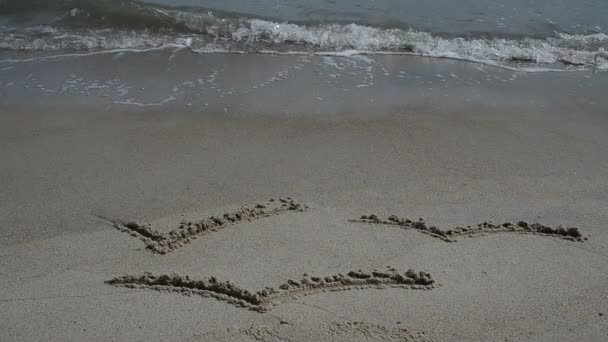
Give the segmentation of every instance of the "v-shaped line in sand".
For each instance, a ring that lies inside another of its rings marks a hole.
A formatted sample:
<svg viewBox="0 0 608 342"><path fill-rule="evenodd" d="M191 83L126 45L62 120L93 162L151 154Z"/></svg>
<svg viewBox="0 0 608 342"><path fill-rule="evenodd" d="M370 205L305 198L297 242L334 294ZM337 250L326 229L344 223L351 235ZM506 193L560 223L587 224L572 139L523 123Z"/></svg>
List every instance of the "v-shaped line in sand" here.
<svg viewBox="0 0 608 342"><path fill-rule="evenodd" d="M309 276L305 274L301 280L294 280L290 279L276 288L268 287L254 293L241 288L229 281L221 281L213 277L202 279L193 279L188 276L182 276L175 274L158 276L147 273L140 275L128 275L105 281L110 285L141 289L151 289L155 290L180 293L186 295L199 295L205 297L212 297L237 306L260 312L270 311L275 305L290 299L328 291L339 291L374 288L383 289L387 287L409 289L430 289L434 287L435 282L429 273L410 270L402 272L390 267L385 271L374 270L370 272L358 271L350 271L346 275L338 274L322 277Z"/></svg>
<svg viewBox="0 0 608 342"><path fill-rule="evenodd" d="M256 204L249 206L244 206L235 211L226 213L222 215L212 216L196 221L182 221L177 228L165 233L161 233L155 230L149 225L140 224L135 222L112 222L114 227L135 237L139 237L146 245L147 249L155 253L162 254L167 254L179 248L200 236L208 234L230 226L288 212L301 212L307 210L308 206L299 203L288 196L287 198L271 199L266 204Z"/></svg>
<svg viewBox="0 0 608 342"><path fill-rule="evenodd" d="M456 242L458 237L475 237L484 235L490 233L503 233L539 235L556 237L572 241L582 242L588 238L583 238L578 228L572 227L564 228L560 226L554 228L538 223L529 223L522 221L515 223L508 222L497 225L491 222L484 222L479 224L474 227L469 226L465 227L457 227L447 230L443 230L435 226L429 225L421 218L416 221L411 220L407 218L401 218L395 215L391 215L386 219L382 219L373 214L368 216L364 215L357 219L348 220L351 222L395 226L406 229L412 229L447 242Z"/></svg>

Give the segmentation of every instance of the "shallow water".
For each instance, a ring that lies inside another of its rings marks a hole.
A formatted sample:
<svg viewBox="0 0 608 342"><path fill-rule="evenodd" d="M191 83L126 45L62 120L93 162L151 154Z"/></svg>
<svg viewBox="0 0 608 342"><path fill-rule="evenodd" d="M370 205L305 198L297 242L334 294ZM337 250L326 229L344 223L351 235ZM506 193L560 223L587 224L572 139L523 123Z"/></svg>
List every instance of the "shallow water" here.
<svg viewBox="0 0 608 342"><path fill-rule="evenodd" d="M604 94L608 84L608 73L576 72L523 72L452 60L392 55L368 56L283 56L260 54L199 54L186 50L164 50L141 53L123 52L32 59L19 62L0 64L0 97L6 106L33 106L62 108L82 105L100 109L127 111L131 109L147 111L190 112L196 115L227 116L310 116L330 119L336 115L371 118L393 113L406 113L414 108L422 112L481 110L529 113L539 112L584 113L605 113L608 103Z"/></svg>
<svg viewBox="0 0 608 342"><path fill-rule="evenodd" d="M441 104L445 108L473 105L529 111L553 109L596 112L608 107L602 99L608 68L608 35L601 32L589 33L576 23L586 10L593 12L586 22L589 26L606 5L589 1L570 6L580 11L566 11L563 1L551 6L539 0L537 14L528 1L519 0L509 8L492 6L487 1L467 2L452 11L440 1L411 6L412 12L405 11L407 2L376 1L365 4L360 1L253 1L239 7L238 1L167 1L157 4L118 0L68 0L57 2L4 0L0 35L0 96L4 102L19 105L35 99L45 104L88 103L97 108L171 108L212 115L229 113L286 115L300 113L370 115ZM489 20L528 5L527 15L510 17L520 22L553 22L561 30L552 33L514 22L503 26ZM514 33L527 27L531 28L527 36ZM465 17L475 19L450 25ZM485 34L471 32L474 25Z"/></svg>

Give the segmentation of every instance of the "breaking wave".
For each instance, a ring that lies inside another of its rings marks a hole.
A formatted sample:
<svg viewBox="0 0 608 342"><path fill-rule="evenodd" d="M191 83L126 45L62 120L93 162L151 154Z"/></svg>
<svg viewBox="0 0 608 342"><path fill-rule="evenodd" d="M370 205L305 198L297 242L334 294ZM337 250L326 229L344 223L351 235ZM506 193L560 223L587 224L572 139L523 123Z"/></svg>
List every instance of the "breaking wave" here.
<svg viewBox="0 0 608 342"><path fill-rule="evenodd" d="M608 35L601 33L572 34L558 33L548 37L494 37L490 34L462 37L451 37L412 29L375 27L356 23L292 23L275 21L270 18L249 18L232 13L212 13L202 9L161 7L134 2L100 1L94 2L89 0L61 1L54 8L47 4L43 11L31 3L45 3L45 1L25 1L30 7L11 0L5 2L0 4L9 15L28 13L46 13L47 21L26 25L13 25L9 17L5 16L0 27L0 49L18 51L92 51L122 49L179 48L188 48L201 53L266 53L321 54L326 53L349 54L407 54L432 57L451 58L512 67L547 66L553 68L583 68L608 69Z"/></svg>

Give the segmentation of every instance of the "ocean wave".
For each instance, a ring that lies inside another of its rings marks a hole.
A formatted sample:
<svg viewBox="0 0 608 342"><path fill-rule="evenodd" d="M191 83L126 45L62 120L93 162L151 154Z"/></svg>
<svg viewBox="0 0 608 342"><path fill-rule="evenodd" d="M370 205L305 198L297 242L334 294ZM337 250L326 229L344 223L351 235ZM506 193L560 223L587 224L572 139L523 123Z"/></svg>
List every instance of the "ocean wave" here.
<svg viewBox="0 0 608 342"><path fill-rule="evenodd" d="M232 16L221 16L200 10L191 10L162 7L154 7L135 2L128 2L129 10L121 10L120 14L88 0L77 0L82 8L63 5L61 14L51 24L22 28L3 27L0 31L0 49L19 51L35 51L141 49L168 47L187 48L203 53L263 53L269 51L276 53L315 54L331 53L378 54L392 53L458 59L523 69L532 65L566 68L579 68L588 67L605 70L608 64L608 35L603 33L581 34L557 33L550 37L540 38L522 37L502 38L486 36L472 37L444 37L432 33L410 29L384 28L355 24L328 23L311 25ZM125 18L129 12L128 26L115 24Z"/></svg>

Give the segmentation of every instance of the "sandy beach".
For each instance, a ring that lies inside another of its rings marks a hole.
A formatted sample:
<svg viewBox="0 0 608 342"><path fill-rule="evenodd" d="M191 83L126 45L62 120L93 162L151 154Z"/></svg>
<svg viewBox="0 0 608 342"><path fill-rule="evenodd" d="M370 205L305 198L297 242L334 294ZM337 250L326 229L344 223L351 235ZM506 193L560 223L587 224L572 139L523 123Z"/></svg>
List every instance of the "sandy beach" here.
<svg viewBox="0 0 608 342"><path fill-rule="evenodd" d="M205 81L216 64L231 63L216 84L225 92L190 93L159 106L139 106L113 102L111 97L39 93L30 88L3 87L0 105L0 255L0 339L7 341L570 341L604 341L608 328L608 122L604 75L545 74L540 76L451 61L406 57L376 57L371 73L398 75L400 69L419 74L428 87L376 77L365 98L359 95L354 79L350 93L311 72L270 83L253 95L228 86L270 78L285 67L309 68L298 56L248 56L206 57ZM123 79L131 76L132 94L145 82L144 62L128 71L109 56L94 56L89 60L57 61L56 66L98 65L93 74L120 73ZM1 72L4 84L33 78L52 80L61 71L42 61ZM189 72L178 68L167 72L144 93L154 97L155 88L174 83ZM579 228L580 239L559 232L559 226ZM456 235L456 226L476 230L475 234ZM160 54L147 59L148 66L167 56ZM240 71L253 69L247 63L256 63L259 75ZM372 63L338 58L337 63ZM536 230L518 222L544 224ZM377 214L371 222L351 221ZM425 229L413 224L423 217Z"/></svg>

